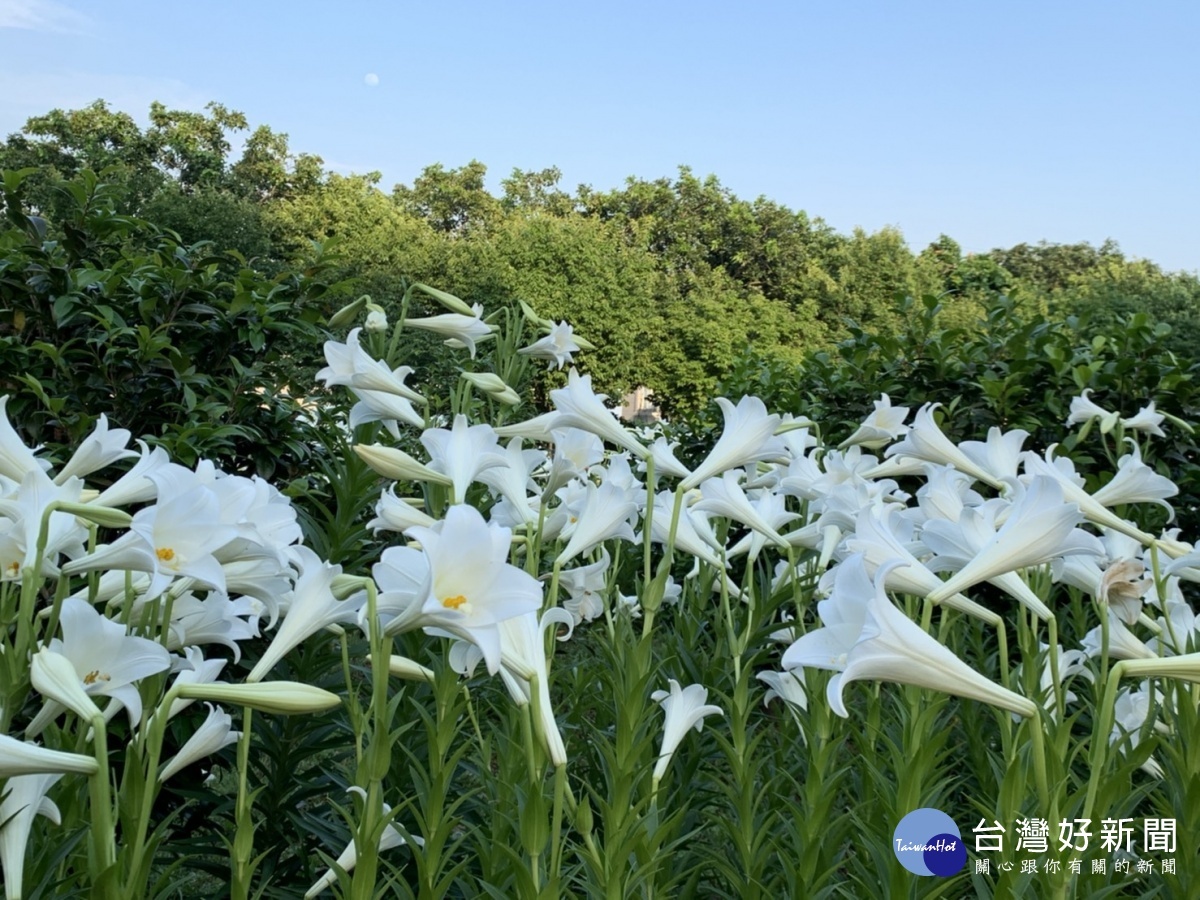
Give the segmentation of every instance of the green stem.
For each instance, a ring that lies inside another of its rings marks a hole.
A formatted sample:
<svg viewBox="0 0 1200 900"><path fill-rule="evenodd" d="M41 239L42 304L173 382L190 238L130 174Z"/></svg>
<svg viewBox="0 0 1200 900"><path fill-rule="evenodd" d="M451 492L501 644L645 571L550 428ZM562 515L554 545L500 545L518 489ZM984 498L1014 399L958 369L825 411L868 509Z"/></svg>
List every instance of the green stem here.
<svg viewBox="0 0 1200 900"><path fill-rule="evenodd" d="M103 715L95 715L91 721L93 736L93 752L99 769L89 780L89 787L92 823L91 827L96 869L92 873L93 881L100 877L105 886L101 895L109 900L117 900L116 880L105 876L116 862L115 829L114 825L107 743L106 724Z"/></svg>

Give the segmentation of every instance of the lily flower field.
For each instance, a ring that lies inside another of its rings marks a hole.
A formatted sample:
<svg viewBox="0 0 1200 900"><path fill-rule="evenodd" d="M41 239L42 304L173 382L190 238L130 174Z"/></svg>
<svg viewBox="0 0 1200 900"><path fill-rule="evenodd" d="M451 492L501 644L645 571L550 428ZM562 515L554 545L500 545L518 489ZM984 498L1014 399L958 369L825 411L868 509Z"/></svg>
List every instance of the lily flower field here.
<svg viewBox="0 0 1200 900"><path fill-rule="evenodd" d="M1107 410L1081 390L1045 445L1018 427L992 427L958 440L951 397L900 407L884 393L856 429L776 409L752 393L715 397L716 427L625 425L585 371L590 342L524 303L491 310L413 282L398 305L359 299L325 322L324 367L309 373L310 416L322 436L306 478L279 486L204 458L185 464L100 417L92 433L62 453L28 445L0 400L0 857L6 900L46 897L469 897L1187 897L1200 881L1200 620L1194 610L1200 551L1174 523L1178 489L1163 439L1192 425L1154 408ZM902 822L911 812L939 810L959 832L911 835L961 842L948 870L925 852L925 873L911 868ZM431 382L407 363L413 334L438 340L460 376Z"/></svg>

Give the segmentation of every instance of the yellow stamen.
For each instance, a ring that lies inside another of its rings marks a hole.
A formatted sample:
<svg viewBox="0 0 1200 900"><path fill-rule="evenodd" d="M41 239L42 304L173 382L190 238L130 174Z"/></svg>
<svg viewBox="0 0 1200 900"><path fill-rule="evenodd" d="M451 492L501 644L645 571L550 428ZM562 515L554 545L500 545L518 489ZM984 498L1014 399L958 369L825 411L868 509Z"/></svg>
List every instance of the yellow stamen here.
<svg viewBox="0 0 1200 900"><path fill-rule="evenodd" d="M11 575L15 577L19 574L20 570L20 562L14 561L6 567L6 571Z"/></svg>
<svg viewBox="0 0 1200 900"><path fill-rule="evenodd" d="M83 677L83 683L90 686L98 681L111 681L111 676L107 674L102 673L98 670L94 670Z"/></svg>
<svg viewBox="0 0 1200 900"><path fill-rule="evenodd" d="M455 596L446 598L441 602L445 608L457 610L468 601L464 595L457 595Z"/></svg>
<svg viewBox="0 0 1200 900"><path fill-rule="evenodd" d="M159 560L165 562L169 562L173 560L175 556L174 550L170 548L158 548L156 551L156 555Z"/></svg>

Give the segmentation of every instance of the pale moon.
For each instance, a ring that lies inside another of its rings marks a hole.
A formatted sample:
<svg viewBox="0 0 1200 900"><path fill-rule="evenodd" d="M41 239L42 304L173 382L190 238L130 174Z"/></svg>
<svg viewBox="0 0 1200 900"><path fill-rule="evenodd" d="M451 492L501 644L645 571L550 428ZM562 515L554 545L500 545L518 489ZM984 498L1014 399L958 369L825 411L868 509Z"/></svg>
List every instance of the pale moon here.
<svg viewBox="0 0 1200 900"><path fill-rule="evenodd" d="M380 82L380 79L378 75L374 73L368 73L363 79L365 84L372 87L378 86Z"/></svg>

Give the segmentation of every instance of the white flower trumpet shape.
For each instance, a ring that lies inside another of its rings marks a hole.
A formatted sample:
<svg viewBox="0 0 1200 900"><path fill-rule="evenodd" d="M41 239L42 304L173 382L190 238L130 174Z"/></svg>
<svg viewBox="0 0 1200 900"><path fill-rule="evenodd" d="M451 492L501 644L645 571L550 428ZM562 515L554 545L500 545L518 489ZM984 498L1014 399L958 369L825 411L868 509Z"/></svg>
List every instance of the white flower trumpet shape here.
<svg viewBox="0 0 1200 900"><path fill-rule="evenodd" d="M205 721L188 739L173 758L167 762L158 776L158 780L161 784L188 766L215 753L222 748L237 741L241 732L231 730L232 722L230 715L218 707L207 704L209 708L209 714Z"/></svg>
<svg viewBox="0 0 1200 900"><path fill-rule="evenodd" d="M0 805L0 868L3 872L6 900L20 900L23 896L23 880L25 851L35 817L40 813L57 825L61 824L61 816L57 806L46 795L50 788L61 778L61 774L32 774L10 778L5 785L5 794Z"/></svg>
<svg viewBox="0 0 1200 900"><path fill-rule="evenodd" d="M768 414L764 402L757 397L743 396L736 406L726 398L716 398L725 419L722 435L703 462L689 475L680 482L680 487L687 490L729 470L760 461L786 461L788 457L787 445L775 433L780 424L780 415Z"/></svg>
<svg viewBox="0 0 1200 900"><path fill-rule="evenodd" d="M6 405L10 395L0 396L0 477L4 477L18 483L22 481L26 473L32 471L43 473L50 463L37 459L32 451L20 439L9 421L6 411Z"/></svg>
<svg viewBox="0 0 1200 900"><path fill-rule="evenodd" d="M637 515L637 504L631 491L624 490L609 481L597 487L594 483L588 482L585 505L579 514L567 545L555 560L555 565L561 565L578 555L586 553L607 539L617 538L631 542L636 538L629 520Z"/></svg>
<svg viewBox="0 0 1200 900"><path fill-rule="evenodd" d="M402 532L413 526L429 527L437 521L417 506L397 497L394 491L394 485L390 485L381 495L375 509L377 517L369 522L367 527L376 531L383 530Z"/></svg>
<svg viewBox="0 0 1200 900"><path fill-rule="evenodd" d="M389 822L385 827L376 849L380 852L405 844L406 840L397 828ZM310 900L337 882L337 875L334 869L330 868L304 893L305 900ZM349 872L355 867L357 860L357 848L353 838L336 859L336 864L343 872ZM362 788L356 786L348 789L348 792L356 792L365 798L365 793ZM383 813L386 819L391 813L391 805L383 803ZM413 840L419 846L424 846L424 840L414 835Z"/></svg>
<svg viewBox="0 0 1200 900"><path fill-rule="evenodd" d="M933 418L933 410L941 404L934 403L922 406L904 440L887 448L884 455L888 457L909 457L938 464L949 464L1000 491L1005 485L996 475L984 469L945 436Z"/></svg>
<svg viewBox="0 0 1200 900"><path fill-rule="evenodd" d="M590 432L615 445L630 451L643 460L651 454L631 433L619 424L612 412L604 404L607 395L593 393L590 375L580 376L573 367L569 373L567 387L551 391L550 396L559 414L554 424L554 428L573 427Z"/></svg>
<svg viewBox="0 0 1200 900"><path fill-rule="evenodd" d="M110 716L124 706L134 727L141 718L142 702L136 682L170 668L170 655L162 645L147 639L128 635L122 625L103 616L84 600L70 597L62 601L61 614L62 640L55 639L45 648L34 655L31 672L34 687L43 694L75 712L86 720L98 714L92 697L107 696L116 701L107 709ZM35 720L40 726L46 724L40 714Z"/></svg>
<svg viewBox="0 0 1200 900"><path fill-rule="evenodd" d="M409 367L402 367L392 370L382 361L374 359L361 347L360 338L361 328L354 328L347 336L345 343L325 341L324 351L328 365L316 373L316 380L324 382L327 387L339 385L349 387L358 397L357 390L363 390L393 394L415 403L426 404L425 398L404 383L413 370Z"/></svg>
<svg viewBox="0 0 1200 900"><path fill-rule="evenodd" d="M1139 431L1161 437L1166 437L1160 426L1165 419L1165 415L1155 412L1155 404L1152 400L1147 406L1141 409L1133 417L1121 419L1121 424L1126 431Z"/></svg>
<svg viewBox="0 0 1200 900"><path fill-rule="evenodd" d="M696 683L683 689L675 679L669 679L669 692L660 690L653 693L651 698L662 706L665 716L663 742L652 776L652 783L655 789L665 774L675 751L690 729L702 730L704 717L711 715L724 715L723 711L715 705L706 705L708 689Z"/></svg>
<svg viewBox="0 0 1200 900"><path fill-rule="evenodd" d="M0 779L36 774L66 773L92 775L98 771L98 765L94 757L48 749L33 743L20 741L7 735L0 734Z"/></svg>
<svg viewBox="0 0 1200 900"><path fill-rule="evenodd" d="M862 423L856 431L839 445L840 450L853 445L860 445L870 449L879 449L893 440L906 434L909 429L904 423L911 408L906 407L892 407L889 395L883 392L880 400L874 401L874 410Z"/></svg>
<svg viewBox="0 0 1200 900"><path fill-rule="evenodd" d="M709 512L724 516L747 526L781 547L789 546L785 540L750 501L739 483L739 472L727 471L720 477L715 477L705 481L701 487L702 500L695 504L693 508L697 511Z"/></svg>
<svg viewBox="0 0 1200 900"><path fill-rule="evenodd" d="M430 331L448 338L447 342L456 341L467 347L472 359L476 354L476 342L491 336L493 327L482 320L482 305L474 304L471 308L472 312L470 316L457 313L448 313L426 318L410 318L405 320L404 325Z"/></svg>
<svg viewBox="0 0 1200 900"><path fill-rule="evenodd" d="M1004 688L981 675L907 617L888 599L884 586L890 568L904 563L891 562L877 573L874 591L868 602L862 631L846 658L845 668L830 680L826 694L831 707L840 716L848 718L843 696L845 684L857 680L875 680L914 685L987 703L1028 718L1037 715L1037 707L1032 701Z"/></svg>
<svg viewBox="0 0 1200 900"><path fill-rule="evenodd" d="M957 537L974 551L974 557L940 587L927 595L931 601L937 603L978 583L998 578L1018 570L1047 563L1057 557L1078 554L1099 554L1103 551L1096 538L1075 528L1084 519L1076 504L1064 502L1063 488L1051 478L1039 477L1033 479L1009 510L1003 525L995 530L996 505L964 509L956 526L940 520L928 522L925 529L933 534L946 533L947 538ZM1022 594L1017 597L1029 604L1044 619L1049 617L1050 611L1035 597Z"/></svg>
<svg viewBox="0 0 1200 900"><path fill-rule="evenodd" d="M318 631L338 623L356 621L360 607L366 602L366 594L364 590L345 600L336 599L331 590L333 579L342 573L342 566L325 563L309 548L301 546L294 549L303 570L296 582L288 610L271 643L246 679L250 683L261 681L284 656L303 641Z"/></svg>
<svg viewBox="0 0 1200 900"><path fill-rule="evenodd" d="M1100 430L1103 435L1109 433L1120 419L1119 413L1107 411L1090 399L1091 388L1085 388L1080 396L1073 398L1070 405L1069 416L1066 422L1068 426L1075 424L1085 424L1097 419L1100 420Z"/></svg>
<svg viewBox="0 0 1200 900"><path fill-rule="evenodd" d="M572 354L581 350L581 346L574 340L572 326L564 322L553 324L549 334L541 338L528 347L522 348L517 352L534 358L548 360L550 369L559 369L572 362Z"/></svg>
<svg viewBox="0 0 1200 900"><path fill-rule="evenodd" d="M435 627L474 644L481 650L490 674L496 674L501 664L501 638L497 625L506 619L541 609L543 588L535 578L507 562L511 541L511 531L494 524L489 525L473 506L457 505L450 508L443 522L432 528L411 527L407 533L422 545L421 558L397 554L391 554L404 568L427 566L419 593L387 627L393 633L417 627Z"/></svg>
<svg viewBox="0 0 1200 900"><path fill-rule="evenodd" d="M468 487L484 470L508 464L501 453L496 434L492 426L484 424L469 426L467 418L462 413L455 416L452 429L427 429L419 439L432 458L429 467L447 477L452 487L452 502L456 504L464 502Z"/></svg>
<svg viewBox="0 0 1200 900"><path fill-rule="evenodd" d="M55 484L63 485L72 476L83 477L95 471L99 470L120 459L135 457L139 455L136 451L125 449L131 437L130 431L123 429L109 429L106 416L101 414L91 435L84 439L75 452L54 478Z"/></svg>
<svg viewBox="0 0 1200 900"><path fill-rule="evenodd" d="M918 596L927 596L943 587L942 580L917 559L896 533L898 518L894 507L878 510L867 507L863 509L856 520L855 533L846 539L845 546L852 553L862 553L869 573L885 569L888 589ZM944 602L946 606L971 614L995 627L1002 621L997 614L958 593L947 596ZM902 562L906 565L886 565L895 561Z"/></svg>

